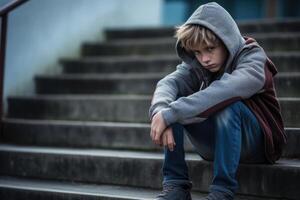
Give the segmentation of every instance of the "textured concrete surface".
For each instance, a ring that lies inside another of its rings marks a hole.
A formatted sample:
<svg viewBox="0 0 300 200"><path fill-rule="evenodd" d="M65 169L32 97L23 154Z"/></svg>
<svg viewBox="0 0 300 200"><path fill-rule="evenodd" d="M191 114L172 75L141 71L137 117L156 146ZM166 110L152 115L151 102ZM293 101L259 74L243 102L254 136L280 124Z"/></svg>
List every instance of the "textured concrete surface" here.
<svg viewBox="0 0 300 200"><path fill-rule="evenodd" d="M241 33L245 34L250 33L261 33L284 32L300 32L300 19L291 19L289 20L276 21L272 20L258 21L257 20L253 21L239 22L238 23ZM109 29L105 32L107 40L119 39L138 38L142 38L165 37L170 37L174 34L174 30L171 26L167 28L149 28L125 29Z"/></svg>
<svg viewBox="0 0 300 200"><path fill-rule="evenodd" d="M96 185L84 183L69 183L54 181L33 180L29 179L24 179L9 177L0 177L0 196L6 200L15 199L23 199L40 200L41 198L44 200L52 199L59 200L77 199L84 200L95 200L93 199L102 200L151 200L160 192L157 190L155 190L140 188L109 185ZM261 198L253 196L245 196L237 195L235 199L238 200L278 200L273 198ZM206 195L205 193L193 192L192 195L193 200L196 200Z"/></svg>
<svg viewBox="0 0 300 200"><path fill-rule="evenodd" d="M21 176L31 178L53 179L65 181L79 181L106 184L115 184L139 187L159 188L161 184L161 179L160 172L163 156L161 153L109 150L87 149L45 148L47 147L20 147L12 145L0 145L0 159L3 161L0 167L0 174L4 174L10 176ZM300 191L296 189L300 187L300 165L299 160L282 160L274 165L269 165L241 164L237 175L240 185L239 193L245 194L262 195L272 197L279 197L283 196L288 198L295 199L300 196ZM194 190L207 192L212 178L212 163L203 160L196 154L188 154L186 158L190 170L190 174L194 183Z"/></svg>
<svg viewBox="0 0 300 200"><path fill-rule="evenodd" d="M153 94L157 82L164 77L167 73L118 73L103 73L101 74L75 74L53 75L40 75L35 78L37 94L136 94L147 95ZM277 75L275 79L275 84L278 97L288 97L292 96L296 97L300 97L300 91L298 86L300 85L300 72L282 72Z"/></svg>
<svg viewBox="0 0 300 200"><path fill-rule="evenodd" d="M173 38L158 38L156 39L140 39L138 40L134 39L130 39L119 41L115 41L100 43L87 43L83 44L82 49L82 56L94 56L99 55L103 56L114 55L146 55L175 54L175 44L176 40ZM248 36L254 36L258 43L263 47L265 51L295 51L300 49L300 33L283 33L277 34L274 33L270 34L254 34Z"/></svg>
<svg viewBox="0 0 300 200"><path fill-rule="evenodd" d="M16 118L47 119L73 120L94 121L105 121L128 122L149 122L148 112L151 100L151 96L133 95L38 95L40 96L18 97L12 97L8 99L9 111L8 117ZM290 127L298 127L300 123L300 117L299 113L300 103L300 98L279 98L283 116L285 122L285 126Z"/></svg>
<svg viewBox="0 0 300 200"><path fill-rule="evenodd" d="M93 122L75 121L36 120L13 119L4 119L4 132L2 136L2 141L9 144L14 144L32 146L42 146L82 148L120 149L150 151L162 151L162 147L153 144L150 138L150 124L138 123ZM294 158L300 159L300 128L286 128L286 132L288 137L287 144L283 150L283 157ZM186 152L195 152L193 147L187 137L185 140L185 148Z"/></svg>
<svg viewBox="0 0 300 200"><path fill-rule="evenodd" d="M136 73L171 72L176 69L176 65L180 63L179 59L174 53L169 55L158 55L136 56L122 56L88 57L76 59L67 58L63 58L59 61L61 62L64 73L77 73L81 74L90 73L128 73L132 72ZM299 72L300 53L296 51L290 52L278 51L280 52L271 52L267 54L277 67L279 72Z"/></svg>

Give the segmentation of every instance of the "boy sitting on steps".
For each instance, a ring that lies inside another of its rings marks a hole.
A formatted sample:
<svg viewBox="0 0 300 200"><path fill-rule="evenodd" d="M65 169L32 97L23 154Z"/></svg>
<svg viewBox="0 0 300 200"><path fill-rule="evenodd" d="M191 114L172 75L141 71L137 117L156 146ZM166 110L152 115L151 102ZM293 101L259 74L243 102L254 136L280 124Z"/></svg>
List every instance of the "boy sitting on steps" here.
<svg viewBox="0 0 300 200"><path fill-rule="evenodd" d="M156 144L165 146L165 155L163 167L163 192L157 196L156 200L191 200L190 194L191 184L184 155L183 138L185 132L202 158L213 162L213 179L209 191L209 195L202 199L209 200L232 200L238 187L236 174L239 163L273 163L280 158L282 146L286 141L286 136L273 82L273 77L277 72L276 68L266 55L264 51L254 39L242 37L236 23L225 9L216 3L209 3L199 7L185 23L177 29L176 36L178 40L176 46L178 56L182 59L182 63L178 65L176 70L158 82L152 101L149 113L151 118L151 138Z"/></svg>

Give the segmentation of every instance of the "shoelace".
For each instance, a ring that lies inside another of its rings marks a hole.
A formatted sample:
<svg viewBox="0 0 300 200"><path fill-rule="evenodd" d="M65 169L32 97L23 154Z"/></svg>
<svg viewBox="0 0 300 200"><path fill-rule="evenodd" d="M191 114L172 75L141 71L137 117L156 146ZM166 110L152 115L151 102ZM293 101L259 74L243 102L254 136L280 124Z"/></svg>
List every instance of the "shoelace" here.
<svg viewBox="0 0 300 200"><path fill-rule="evenodd" d="M156 197L165 197L168 193L174 189L174 186L170 185L163 187L163 191Z"/></svg>
<svg viewBox="0 0 300 200"><path fill-rule="evenodd" d="M216 193L210 193L206 198L205 196L205 200L227 200L226 197L225 198L222 194Z"/></svg>
<svg viewBox="0 0 300 200"><path fill-rule="evenodd" d="M165 199L166 196L167 198L167 196L172 190L176 189L177 186L169 185L163 187L163 191L157 196L157 198L161 198ZM188 192L189 192L189 189L181 188L183 187L178 187L178 189ZM188 198L190 200L191 200L189 196Z"/></svg>

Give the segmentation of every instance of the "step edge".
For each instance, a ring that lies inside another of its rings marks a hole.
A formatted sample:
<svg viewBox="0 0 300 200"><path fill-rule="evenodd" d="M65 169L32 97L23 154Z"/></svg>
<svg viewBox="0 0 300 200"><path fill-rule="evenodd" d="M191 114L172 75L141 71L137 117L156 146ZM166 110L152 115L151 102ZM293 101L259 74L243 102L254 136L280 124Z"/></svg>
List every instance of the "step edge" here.
<svg viewBox="0 0 300 200"><path fill-rule="evenodd" d="M89 184L70 183L63 183L56 181L37 180L23 179L16 179L16 181L20 181L21 183L25 185L20 185L16 186L12 184L14 180L5 180L4 183L1 180L2 177L0 175L0 188L18 189L21 190L37 191L42 192L53 192L63 194L72 194L101 197L117 198L122 199L129 199L138 200L142 198L139 198L128 195L122 195L110 194L103 192L102 193L100 189L106 189L102 187L105 186L111 186L113 190L118 191L121 187L124 191L126 187L128 189L130 188L133 191L138 192L138 190L134 190L134 189L135 188L131 187L118 186L118 190L117 188L113 188L113 185L99 185L99 187L95 192L87 191L86 190L85 188L81 187L82 185L89 186ZM75 187L79 190L85 190L85 191L76 191L69 188L64 189L58 188L46 188L47 184L53 187L54 183L59 183L61 187L64 184L67 186ZM36 184L36 186L28 186L28 184L33 183L33 182L41 184L39 188ZM144 200L151 200L148 198L143 198L141 199Z"/></svg>
<svg viewBox="0 0 300 200"><path fill-rule="evenodd" d="M58 183L60 185L64 185L67 187L78 187L79 191L77 192L70 189L68 194L74 194L94 196L116 198L128 200L128 199L133 200L151 200L161 191L152 189L139 187L125 186L120 185L94 184L85 183L77 182L69 183L71 182L65 182L50 180L37 180L28 178L24 178L4 176L0 176L0 188L16 189L23 190L47 192L51 192L50 190L61 194L66 192L59 188L55 189L49 189L45 187L50 184L54 184ZM253 195L249 195L237 194L236 197L238 199L242 198L245 199L246 197L255 198L255 200L274 200L279 198L273 197L268 197ZM119 192L121 188L123 194L129 191L135 194L139 193L139 195L145 197L136 197L132 195L118 195L112 194L114 195L108 194L114 192ZM207 193L203 193L191 191L192 195L198 198L203 196ZM97 192L80 192L80 190L84 190L83 187L87 190L91 190L95 189ZM112 190L109 192L104 192L100 193L101 189L107 189L107 188ZM17 181L22 184L14 186L12 182ZM39 185L34 187L25 186L29 184L34 184ZM4 182L1 185L1 181Z"/></svg>
<svg viewBox="0 0 300 200"><path fill-rule="evenodd" d="M5 117L2 119L3 123L11 123L15 124L18 123L32 125L61 125L80 126L88 126L107 127L115 127L117 126L121 127L136 128L150 128L150 124L148 123L140 123L118 122L94 121L89 121L61 120L55 120L35 119L29 119L13 118Z"/></svg>
<svg viewBox="0 0 300 200"><path fill-rule="evenodd" d="M61 155L66 156L70 155L87 157L88 156L92 157L115 158L137 159L154 160L163 160L163 152L152 152L142 151L110 149L97 149L75 148L51 147L32 146L28 146L7 144L0 144L0 152L4 152L27 153L38 154ZM266 167L271 166L275 168L285 168L300 169L300 159L295 159L283 158L278 160L275 165L263 164L245 164L241 163L241 165L261 167ZM208 161L204 160L196 153L186 153L186 160L192 162L211 163Z"/></svg>

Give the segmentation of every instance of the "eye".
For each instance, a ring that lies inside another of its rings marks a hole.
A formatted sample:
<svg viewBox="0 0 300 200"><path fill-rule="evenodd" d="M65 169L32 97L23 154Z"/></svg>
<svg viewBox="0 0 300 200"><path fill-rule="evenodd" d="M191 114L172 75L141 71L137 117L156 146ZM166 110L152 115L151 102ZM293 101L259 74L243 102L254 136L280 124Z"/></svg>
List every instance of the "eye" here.
<svg viewBox="0 0 300 200"><path fill-rule="evenodd" d="M200 52L198 51L194 51L194 55L200 55Z"/></svg>
<svg viewBox="0 0 300 200"><path fill-rule="evenodd" d="M215 48L216 47L207 47L207 51L212 52Z"/></svg>

